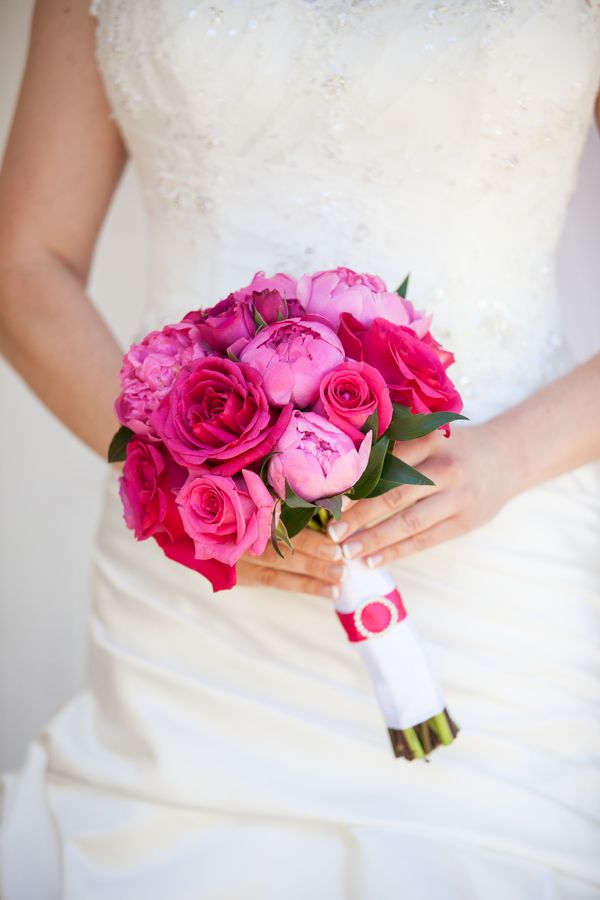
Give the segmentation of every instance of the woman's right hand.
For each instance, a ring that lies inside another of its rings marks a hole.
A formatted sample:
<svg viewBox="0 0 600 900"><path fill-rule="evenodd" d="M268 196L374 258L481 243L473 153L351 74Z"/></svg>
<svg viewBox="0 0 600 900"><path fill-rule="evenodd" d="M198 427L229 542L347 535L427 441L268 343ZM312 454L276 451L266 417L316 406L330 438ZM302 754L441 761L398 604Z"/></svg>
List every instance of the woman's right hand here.
<svg viewBox="0 0 600 900"><path fill-rule="evenodd" d="M328 536L306 527L304 530L293 538L294 552L281 545L282 551L285 555L283 559L277 555L270 543L261 556L244 555L237 564L237 584L242 585L255 585L272 587L287 591L312 594L336 600L339 595L340 585L347 571L342 560L341 549Z"/></svg>

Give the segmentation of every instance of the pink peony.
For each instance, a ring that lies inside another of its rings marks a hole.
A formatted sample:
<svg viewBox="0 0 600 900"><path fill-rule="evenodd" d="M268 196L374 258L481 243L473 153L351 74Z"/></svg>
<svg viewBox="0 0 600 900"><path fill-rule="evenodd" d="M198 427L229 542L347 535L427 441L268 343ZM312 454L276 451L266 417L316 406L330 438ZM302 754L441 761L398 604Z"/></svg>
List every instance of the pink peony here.
<svg viewBox="0 0 600 900"><path fill-rule="evenodd" d="M188 467L197 467L208 461L216 474L233 475L269 453L289 422L291 406L275 411L270 408L262 386L260 374L250 366L217 357L207 357L197 362L189 371L182 371L170 394L151 418L151 423L177 462Z"/></svg>
<svg viewBox="0 0 600 900"><path fill-rule="evenodd" d="M170 390L180 369L194 360L206 356L193 323L185 322L165 326L162 330L149 333L142 342L133 345L124 357L120 374L122 390L115 403L115 411L120 422L138 434L155 437L148 420Z"/></svg>
<svg viewBox="0 0 600 900"><path fill-rule="evenodd" d="M295 317L270 325L259 332L241 351L240 360L249 364L262 375L264 390L270 402L276 406L283 406L291 402L302 409L315 401L322 377L342 362L344 355L342 344L331 328L321 320L310 317Z"/></svg>
<svg viewBox="0 0 600 900"><path fill-rule="evenodd" d="M378 437L385 432L391 421L393 410L388 389L383 378L377 369L366 363L349 360L325 376L320 384L320 396L312 410L323 415L345 432L355 441L362 441L364 434L360 431L369 417L377 410L378 416Z"/></svg>
<svg viewBox="0 0 600 900"><path fill-rule="evenodd" d="M309 314L322 316L337 330L339 326L341 313L346 312L351 314L364 325L368 325L377 317L382 317L393 323L411 327L419 337L423 336L429 328L431 317L416 311L411 303L394 292L388 291L386 284L380 277L365 273L359 274L345 267L339 267L333 270L320 271L312 275L306 274L299 279L297 287L297 297Z"/></svg>
<svg viewBox="0 0 600 900"><path fill-rule="evenodd" d="M423 340L419 340L410 328L394 325L378 317L367 329L349 314L342 314L340 335L348 356L370 364L379 370L388 386L392 400L410 408L413 413L427 413L439 411L460 412L463 406L462 399L448 376L435 348ZM444 426L447 436L449 426Z"/></svg>
<svg viewBox="0 0 600 900"><path fill-rule="evenodd" d="M297 495L308 501L314 501L339 494L353 487L367 466L372 442L372 431L363 437L358 452L351 437L323 417L313 412L302 412L295 410L288 426L278 441L268 467L268 479L278 495L284 500L286 480Z"/></svg>
<svg viewBox="0 0 600 900"><path fill-rule="evenodd" d="M182 520L188 533L194 542L195 556L202 560L212 559L234 566L245 552L258 556L263 552L270 537L274 500L259 476L250 470L244 469L235 478L216 475L209 471L192 474L176 497Z"/></svg>

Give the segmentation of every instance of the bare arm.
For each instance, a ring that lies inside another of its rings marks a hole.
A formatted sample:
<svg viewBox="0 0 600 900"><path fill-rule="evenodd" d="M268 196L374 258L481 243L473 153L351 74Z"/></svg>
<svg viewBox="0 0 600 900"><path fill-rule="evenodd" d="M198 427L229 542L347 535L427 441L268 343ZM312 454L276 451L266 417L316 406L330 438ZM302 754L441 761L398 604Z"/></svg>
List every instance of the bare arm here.
<svg viewBox="0 0 600 900"><path fill-rule="evenodd" d="M37 0L33 18L27 63L0 174L0 351L53 413L83 441L103 456L117 424L112 406L119 389L120 347L85 292L97 235L128 157L119 132L111 118L94 54L94 20L89 14L86 0L65 3L54 0Z"/></svg>

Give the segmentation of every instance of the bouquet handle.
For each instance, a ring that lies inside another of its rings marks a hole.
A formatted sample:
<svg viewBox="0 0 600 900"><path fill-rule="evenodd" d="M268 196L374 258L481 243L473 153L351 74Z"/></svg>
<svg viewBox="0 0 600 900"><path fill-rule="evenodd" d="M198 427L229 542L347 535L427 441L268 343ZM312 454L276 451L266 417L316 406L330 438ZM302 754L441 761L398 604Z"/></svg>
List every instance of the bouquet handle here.
<svg viewBox="0 0 600 900"><path fill-rule="evenodd" d="M342 587L336 606L337 615L371 675L375 691L388 731L395 756L409 759L424 758L439 744L451 744L460 729L448 713L439 682L431 666L414 624L404 607L402 598L389 572L385 568L369 569L359 560L348 561L349 575Z"/></svg>

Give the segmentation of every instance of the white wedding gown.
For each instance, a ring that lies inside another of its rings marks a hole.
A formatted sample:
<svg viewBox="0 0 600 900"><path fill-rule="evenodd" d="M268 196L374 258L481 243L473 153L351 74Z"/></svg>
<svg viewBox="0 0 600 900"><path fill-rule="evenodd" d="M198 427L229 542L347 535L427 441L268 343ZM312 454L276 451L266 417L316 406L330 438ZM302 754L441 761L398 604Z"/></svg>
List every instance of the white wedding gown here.
<svg viewBox="0 0 600 900"><path fill-rule="evenodd" d="M89 687L59 710L31 746L22 769L5 777L2 841L3 900L245 900L589 900L600 897L600 465L592 462L516 496L485 526L397 563L394 574L461 730L453 746L436 749L428 765L394 758L367 673L326 599L246 587L214 595L202 577L167 560L153 542L138 544L123 523L116 476L110 472L94 558ZM586 0L450 0L446 3L385 0L214 0L102 0L96 3L98 60L112 107L139 175L151 232L150 295L138 335L245 285L257 269L297 274L341 264L382 275L393 290L410 269L412 301L434 313L433 333L457 355L452 369L471 423L484 421L574 366L561 330L572 298L557 295L553 257L600 79L600 9Z"/></svg>

